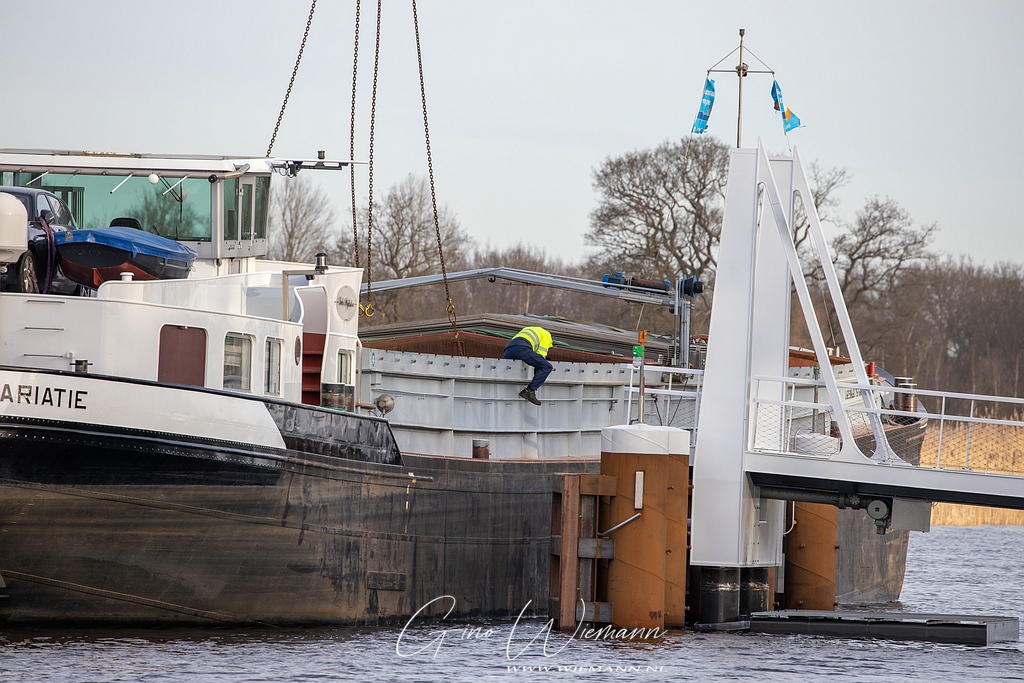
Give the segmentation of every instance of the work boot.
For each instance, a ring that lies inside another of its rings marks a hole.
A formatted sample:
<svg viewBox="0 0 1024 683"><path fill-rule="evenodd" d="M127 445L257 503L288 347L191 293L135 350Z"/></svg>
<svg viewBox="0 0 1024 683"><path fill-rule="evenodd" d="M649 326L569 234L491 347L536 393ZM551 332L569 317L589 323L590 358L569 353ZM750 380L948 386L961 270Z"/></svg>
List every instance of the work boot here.
<svg viewBox="0 0 1024 683"><path fill-rule="evenodd" d="M541 406L541 401L537 397L535 391L527 388L518 393L520 397L536 405Z"/></svg>

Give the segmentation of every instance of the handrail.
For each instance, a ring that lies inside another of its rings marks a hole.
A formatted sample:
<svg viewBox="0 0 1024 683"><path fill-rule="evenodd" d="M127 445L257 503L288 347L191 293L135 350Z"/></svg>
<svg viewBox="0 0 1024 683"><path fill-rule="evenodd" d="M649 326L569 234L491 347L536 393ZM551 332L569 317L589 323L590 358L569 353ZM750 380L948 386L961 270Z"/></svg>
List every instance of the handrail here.
<svg viewBox="0 0 1024 683"><path fill-rule="evenodd" d="M938 398L950 398L966 400L985 401L1024 405L1024 398L990 395L974 394L892 386L886 385L864 385L854 382L848 382L840 378L836 378L843 389L878 391L913 394L919 396L930 396ZM754 381L770 381L805 386L827 386L823 381L802 378L773 376L754 376Z"/></svg>
<svg viewBox="0 0 1024 683"><path fill-rule="evenodd" d="M756 376L755 382L782 385L782 398L758 397L756 390L751 400L756 416L751 424L754 450L764 453L781 453L818 458L821 454L796 452L793 440L810 418L813 432L828 434L828 422L835 422L837 414L841 412L851 417L859 415L866 422L879 419L886 427L886 440L893 438L900 426L920 425L908 435L925 440L917 443L928 446L922 455L927 464L920 467L939 470L948 469L969 471L986 470L1008 472L1016 476L1024 469L1024 462L1019 456L1020 444L1024 442L1024 421L1016 412L1017 406L1024 404L1024 399L953 392L929 391L880 385L862 385L838 383L839 388L881 394L903 393L933 398L932 411L919 404L918 410L867 406L858 401L837 406L815 400L798 400L796 390L801 389L805 397L807 389L821 387L823 382L792 377ZM1008 407L1015 411L1008 417L979 415L978 404ZM959 407L951 413L950 399L970 402L970 410ZM984 464L978 466L980 456Z"/></svg>

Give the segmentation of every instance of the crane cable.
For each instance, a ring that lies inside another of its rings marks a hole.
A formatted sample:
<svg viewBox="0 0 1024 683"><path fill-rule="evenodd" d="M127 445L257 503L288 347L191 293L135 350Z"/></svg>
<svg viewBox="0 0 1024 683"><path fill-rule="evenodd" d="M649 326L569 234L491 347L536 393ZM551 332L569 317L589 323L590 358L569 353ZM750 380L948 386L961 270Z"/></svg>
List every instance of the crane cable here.
<svg viewBox="0 0 1024 683"><path fill-rule="evenodd" d="M382 0L378 0L377 5L376 38L375 45L374 66L371 105L370 132L368 160L368 174L369 178L368 187L367 236L366 272L367 288L367 299L365 305L360 304L360 314L371 318L374 313L372 298L372 279L371 275L372 253L373 205L373 166L374 148L375 118L379 65L380 30L381 22Z"/></svg>
<svg viewBox="0 0 1024 683"><path fill-rule="evenodd" d="M284 98L268 147L266 154L267 159L271 156L272 151L285 111L292 90L302 57L307 40L316 6L318 0L313 0L296 60Z"/></svg>
<svg viewBox="0 0 1024 683"><path fill-rule="evenodd" d="M444 258L441 233L439 223L431 151L422 59L421 45L416 4L416 0L412 0L412 5L418 64L424 127L428 170L431 198L438 251L445 291L446 303L446 312L454 332L454 343L459 344L459 333L455 306L451 297Z"/></svg>

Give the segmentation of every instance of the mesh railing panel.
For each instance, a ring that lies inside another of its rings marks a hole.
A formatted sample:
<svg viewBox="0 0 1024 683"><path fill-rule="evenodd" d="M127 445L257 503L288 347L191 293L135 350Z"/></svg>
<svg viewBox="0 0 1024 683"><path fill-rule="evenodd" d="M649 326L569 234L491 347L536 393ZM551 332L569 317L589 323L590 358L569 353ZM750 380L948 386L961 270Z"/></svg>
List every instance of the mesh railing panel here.
<svg viewBox="0 0 1024 683"><path fill-rule="evenodd" d="M839 385L847 403L842 409L849 422L858 449L868 458L875 454L877 446L872 422L880 424L891 451L909 463L926 467L1024 476L1024 400L926 392L920 396L885 386L871 387L873 404L884 408L865 408L859 391ZM828 457L838 452L840 443L833 438L840 436L832 413L825 404L813 409L808 398L816 385L815 400L824 395L822 385L779 378L759 380L760 386L783 387L786 401L756 401L753 442L754 450Z"/></svg>

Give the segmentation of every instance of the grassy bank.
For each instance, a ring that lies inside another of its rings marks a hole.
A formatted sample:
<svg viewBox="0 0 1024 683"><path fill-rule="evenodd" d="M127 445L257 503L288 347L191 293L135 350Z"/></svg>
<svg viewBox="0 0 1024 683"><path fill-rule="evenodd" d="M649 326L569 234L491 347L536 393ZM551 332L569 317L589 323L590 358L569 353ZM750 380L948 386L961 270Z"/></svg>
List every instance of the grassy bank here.
<svg viewBox="0 0 1024 683"><path fill-rule="evenodd" d="M970 469L976 471L1024 476L1024 429L1010 426L977 424L969 431L967 425L946 423L942 431L942 458L941 465L943 469L961 469L969 465ZM1014 510L940 503L935 503L932 510L931 524L963 526L1007 524L1024 525L1024 510ZM926 432L921 452L921 467L935 467L939 440L938 423L933 421ZM970 443L969 463L967 457L967 447Z"/></svg>

